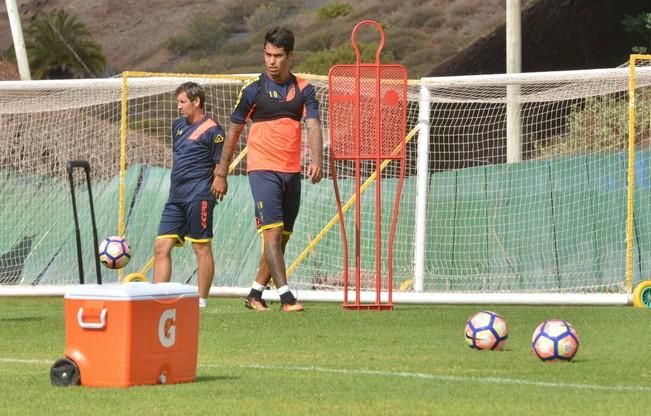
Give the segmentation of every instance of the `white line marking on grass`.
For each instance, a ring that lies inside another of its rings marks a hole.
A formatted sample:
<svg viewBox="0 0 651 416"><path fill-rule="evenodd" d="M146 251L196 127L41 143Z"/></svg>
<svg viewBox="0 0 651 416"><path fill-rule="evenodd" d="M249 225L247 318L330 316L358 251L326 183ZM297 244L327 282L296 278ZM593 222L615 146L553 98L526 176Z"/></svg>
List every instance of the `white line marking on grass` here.
<svg viewBox="0 0 651 416"><path fill-rule="evenodd" d="M240 314L252 314L254 313L250 310L246 309L238 310L240 309L231 310L227 310L213 309L215 310L210 310L202 311L201 314L210 314L221 315Z"/></svg>
<svg viewBox="0 0 651 416"><path fill-rule="evenodd" d="M237 368L282 371L312 372L321 373L388 377L410 378L415 379L440 381L449 382L471 382L489 384L518 385L570 389L607 391L622 392L651 392L651 387L641 386L613 385L603 385L572 383L561 383L509 378L465 376L441 375L415 372L364 370L329 368L309 366L285 366L255 365L249 365L237 366ZM206 364L202 364L201 367L215 367L227 368L225 366Z"/></svg>
<svg viewBox="0 0 651 416"><path fill-rule="evenodd" d="M651 387L643 386L619 385L604 385L573 383L561 383L509 378L443 375L416 372L394 371L362 370L308 366L288 366L256 365L226 366L215 364L199 364L199 367L208 368L230 368L253 369L277 371L291 371L350 375L389 377L407 378L448 382L471 382L487 384L517 385L556 388L618 392L651 392ZM51 364L57 360L0 358L0 363L37 364Z"/></svg>
<svg viewBox="0 0 651 416"><path fill-rule="evenodd" d="M5 363L31 364L52 364L57 360L30 359L22 359L4 358L0 358L0 362Z"/></svg>

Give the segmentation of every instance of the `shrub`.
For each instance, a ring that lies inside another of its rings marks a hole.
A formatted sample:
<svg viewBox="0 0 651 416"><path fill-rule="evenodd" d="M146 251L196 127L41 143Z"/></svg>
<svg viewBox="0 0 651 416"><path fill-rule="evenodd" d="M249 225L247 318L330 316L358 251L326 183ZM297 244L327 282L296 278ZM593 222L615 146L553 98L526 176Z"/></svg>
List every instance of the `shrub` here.
<svg viewBox="0 0 651 416"><path fill-rule="evenodd" d="M193 45L193 41L187 36L172 36L167 39L164 43L164 47L176 55L179 56L185 55L190 49Z"/></svg>
<svg viewBox="0 0 651 416"><path fill-rule="evenodd" d="M298 72L326 75L333 65L340 64L349 64L357 62L354 50L348 44L337 48L316 52L300 62L295 69ZM357 43L360 50L361 59L363 63L375 62L375 56L377 45L373 44ZM394 56L390 53L382 53L382 63L394 62Z"/></svg>
<svg viewBox="0 0 651 416"><path fill-rule="evenodd" d="M167 39L164 44L167 49L179 56L205 57L211 55L220 50L227 38L229 32L232 28L229 23L223 21L223 17L200 15L194 18L187 28L185 35L177 36L173 36Z"/></svg>
<svg viewBox="0 0 651 416"><path fill-rule="evenodd" d="M426 42L426 38L423 34L422 31L414 28L398 28L392 27L387 30L386 35L386 42L384 50L392 54L397 59L401 60L410 53L414 51L422 48L423 42ZM430 50L433 48L425 48Z"/></svg>
<svg viewBox="0 0 651 416"><path fill-rule="evenodd" d="M252 15L260 4L260 0L239 0L233 4L227 7L223 15L223 20L229 22L233 26L235 31L242 31L246 30L246 18Z"/></svg>
<svg viewBox="0 0 651 416"><path fill-rule="evenodd" d="M415 8L406 11L398 23L398 26L403 27L413 28L422 30L426 30L431 29L427 23L433 16L437 16L443 17L443 13L436 11L431 11L424 7L422 8Z"/></svg>
<svg viewBox="0 0 651 416"><path fill-rule="evenodd" d="M472 15L476 13L479 9L481 4L481 0L462 0L451 5L448 9L449 13L456 16L463 17L467 17Z"/></svg>
<svg viewBox="0 0 651 416"><path fill-rule="evenodd" d="M348 4L336 2L332 2L322 7L317 10L317 14L320 19L326 20L330 20L340 16L348 16L353 11L353 7Z"/></svg>
<svg viewBox="0 0 651 416"><path fill-rule="evenodd" d="M442 27L446 20L446 17L441 13L437 14L429 15L429 19L425 22L424 26L430 30L433 31L441 27Z"/></svg>
<svg viewBox="0 0 651 416"><path fill-rule="evenodd" d="M251 45L246 41L235 41L231 39L222 45L222 53L229 55L239 55L245 53L250 49ZM262 62L261 54L257 48L256 50L258 57L258 59Z"/></svg>
<svg viewBox="0 0 651 416"><path fill-rule="evenodd" d="M312 31L297 39L297 49L308 51L318 51L331 48L335 43L334 39L335 35L333 31L328 29L329 30L320 30Z"/></svg>
<svg viewBox="0 0 651 416"><path fill-rule="evenodd" d="M567 130L562 134L551 138L545 143L536 143L537 157L546 158L561 155L575 155L607 150L614 151L626 149L628 141L628 101L609 97L592 97L585 100L583 104L574 106L567 117ZM651 128L643 123L643 117L638 117L635 124L636 134L635 140L637 144L651 139ZM639 97L636 101L637 114L647 114L651 109L651 97Z"/></svg>
<svg viewBox="0 0 651 416"><path fill-rule="evenodd" d="M643 54L651 50L651 12L645 13L635 16L626 15L622 22L621 22L627 32L637 35L639 38L645 45L632 46L632 52Z"/></svg>
<svg viewBox="0 0 651 416"><path fill-rule="evenodd" d="M249 31L255 32L276 25L287 13L289 9L289 4L285 1L275 1L267 4L263 4L256 8L254 12L250 16L245 18L246 27L247 27Z"/></svg>

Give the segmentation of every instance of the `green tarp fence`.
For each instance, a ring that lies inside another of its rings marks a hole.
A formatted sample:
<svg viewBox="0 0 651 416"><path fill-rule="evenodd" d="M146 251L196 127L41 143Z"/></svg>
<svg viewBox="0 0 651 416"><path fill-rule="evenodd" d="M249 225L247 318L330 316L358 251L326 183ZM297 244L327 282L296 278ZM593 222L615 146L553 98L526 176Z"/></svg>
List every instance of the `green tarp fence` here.
<svg viewBox="0 0 651 416"><path fill-rule="evenodd" d="M621 288L625 272L626 180L627 154L617 154L487 166L435 173L430 176L427 212L425 290L560 290L575 287L577 281L586 287L606 287L615 279ZM68 182L61 179L25 176L12 171L4 171L0 176L0 199L2 239L0 253L5 253L24 238L31 237L31 246L25 254L21 284L73 283L77 281L76 248ZM247 177L230 176L228 197L216 208L213 247L217 266L215 284L248 287L254 277L260 251L260 242L254 227L252 202ZM131 243L133 259L125 273L139 271L150 258L161 210L168 195L169 169L138 165L129 167L125 179L126 187L127 237ZM336 212L332 181L325 180L315 186L304 182L301 211L286 256L288 267ZM647 255L651 246L651 195L648 152L637 152L636 159L634 281L649 279L651 263ZM343 267L340 227L337 223L314 248L291 277L303 287L325 280L340 278ZM413 277L415 177L405 178L394 250L394 275L397 282ZM117 232L118 177L93 183L94 202L100 238ZM363 269L374 270L375 248L375 191L372 185L362 197ZM86 279L94 283L95 273L86 188L84 183L77 185ZM192 249L174 250L174 280L196 282L196 266ZM383 178L383 235L387 237L397 180ZM353 247L354 213L352 208L345 217L349 236L349 267L354 267ZM340 180L339 185L344 202L354 191L352 180ZM104 281L117 281L116 272L103 269ZM323 194L333 196L324 207Z"/></svg>

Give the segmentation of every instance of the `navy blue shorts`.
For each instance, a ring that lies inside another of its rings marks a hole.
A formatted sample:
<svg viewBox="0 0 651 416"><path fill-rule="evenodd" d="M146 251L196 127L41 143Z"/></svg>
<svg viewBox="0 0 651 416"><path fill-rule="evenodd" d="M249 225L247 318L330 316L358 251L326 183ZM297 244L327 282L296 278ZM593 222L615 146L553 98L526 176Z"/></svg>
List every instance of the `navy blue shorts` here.
<svg viewBox="0 0 651 416"><path fill-rule="evenodd" d="M282 226L285 232L291 233L299 211L301 191L301 173L288 173L268 171L251 171L248 176L255 205L255 214L256 226L259 232L265 229Z"/></svg>
<svg viewBox="0 0 651 416"><path fill-rule="evenodd" d="M175 238L177 241L176 246L182 246L186 239L191 242L203 243L210 242L213 236L213 212L215 205L215 201L208 199L183 202L172 202L168 201L165 206L162 214L158 232L158 238Z"/></svg>

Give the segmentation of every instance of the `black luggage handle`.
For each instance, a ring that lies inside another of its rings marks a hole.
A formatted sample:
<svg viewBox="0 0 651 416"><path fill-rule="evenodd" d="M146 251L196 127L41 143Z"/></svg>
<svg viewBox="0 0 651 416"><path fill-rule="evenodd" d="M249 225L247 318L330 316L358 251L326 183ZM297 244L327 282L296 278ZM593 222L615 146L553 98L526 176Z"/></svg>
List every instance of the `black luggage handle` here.
<svg viewBox="0 0 651 416"><path fill-rule="evenodd" d="M69 160L67 163L67 171L70 176L75 168L83 168L88 176L89 176L90 170L90 165L88 161L84 160Z"/></svg>
<svg viewBox="0 0 651 416"><path fill-rule="evenodd" d="M94 243L94 251L93 255L95 262L97 277L97 283L102 285L101 269L98 254L98 240L92 193L90 178L90 162L83 160L69 160L66 167L68 175L71 192L72 200L73 215L75 224L75 233L77 249L78 265L79 276L80 284L84 284L84 274L79 224L73 176L73 172L75 168L83 168L85 173L86 181L88 189L92 228Z"/></svg>

